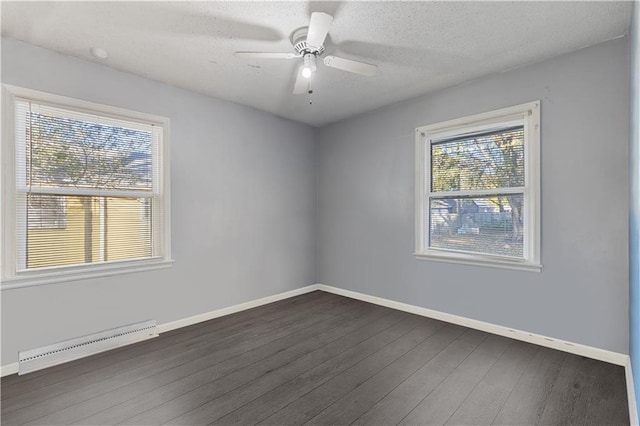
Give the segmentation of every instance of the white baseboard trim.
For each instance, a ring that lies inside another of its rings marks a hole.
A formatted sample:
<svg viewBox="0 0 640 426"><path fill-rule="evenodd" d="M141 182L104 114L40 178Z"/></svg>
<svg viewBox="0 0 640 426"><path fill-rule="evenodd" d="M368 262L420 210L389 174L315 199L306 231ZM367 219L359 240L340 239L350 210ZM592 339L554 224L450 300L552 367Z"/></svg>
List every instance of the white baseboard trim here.
<svg viewBox="0 0 640 426"><path fill-rule="evenodd" d="M235 313L263 305L321 289L317 284L310 285L289 291L227 307L186 318L158 325L157 327L158 333L161 333L180 328L227 315ZM15 363L0 366L0 377L17 373L19 369L19 365L16 361Z"/></svg>
<svg viewBox="0 0 640 426"><path fill-rule="evenodd" d="M629 412L630 424L633 426L639 426L638 409L636 399L634 381L631 362L631 359L628 355L625 365L625 375L626 379L627 393Z"/></svg>
<svg viewBox="0 0 640 426"><path fill-rule="evenodd" d="M254 300L208 312L190 317L162 324L158 325L158 331L161 333L191 325L216 318L246 310L263 305L321 289L315 284L308 286Z"/></svg>
<svg viewBox="0 0 640 426"><path fill-rule="evenodd" d="M1 366L0 367L0 377L2 377L18 373L19 369L19 364L20 363L17 362L9 364Z"/></svg>
<svg viewBox="0 0 640 426"><path fill-rule="evenodd" d="M495 334L578 355L618 365L625 366L629 357L628 355L602 349L565 341L494 324L468 318L404 303L343 289L322 284L318 284L316 289L355 299L439 320Z"/></svg>

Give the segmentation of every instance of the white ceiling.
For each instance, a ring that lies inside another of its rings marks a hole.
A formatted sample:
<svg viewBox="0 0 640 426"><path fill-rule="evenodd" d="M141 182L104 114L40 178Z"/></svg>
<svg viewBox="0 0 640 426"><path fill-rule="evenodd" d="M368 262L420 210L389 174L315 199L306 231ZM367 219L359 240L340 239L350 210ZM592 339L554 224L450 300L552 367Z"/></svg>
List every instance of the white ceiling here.
<svg viewBox="0 0 640 426"><path fill-rule="evenodd" d="M256 108L311 125L322 125L485 75L554 56L626 34L630 23L631 2L365 2L361 1L319 2L13 2L2 1L2 35L14 38L111 67ZM289 36L293 30L307 25L312 11L324 11L334 16L325 52L378 65L378 76L364 77L321 66L313 77L313 105L308 105L308 96L291 94L296 70L300 60L244 59L232 56L235 50L292 52ZM109 58L103 61L93 58L89 51L92 46L108 50Z"/></svg>

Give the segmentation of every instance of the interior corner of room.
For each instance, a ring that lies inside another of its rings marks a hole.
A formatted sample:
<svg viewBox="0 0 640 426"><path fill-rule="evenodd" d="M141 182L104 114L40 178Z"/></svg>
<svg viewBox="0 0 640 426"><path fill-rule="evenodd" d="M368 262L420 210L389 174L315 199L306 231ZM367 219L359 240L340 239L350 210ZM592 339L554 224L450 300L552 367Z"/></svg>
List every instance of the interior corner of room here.
<svg viewBox="0 0 640 426"><path fill-rule="evenodd" d="M579 47L556 31L561 47L545 56L513 53L527 48L527 39L509 50L510 57L493 52L502 69L491 69L483 56L476 58L483 70L473 70L471 52L439 51L446 39L416 49L363 40L376 25L354 18L358 2L330 3L321 17L332 24L325 50L294 52L289 31L308 23L315 3L293 2L291 15L279 16L285 28L271 29L255 3L221 2L218 11L201 6L158 5L159 22L143 24L139 41L126 50L115 34L110 45L92 55L79 37L63 32L49 44L15 25L25 12L38 11L28 23L55 22L69 5L3 2L1 64L3 91L3 182L14 185L15 176L7 176L8 140L7 98L40 100L54 112L59 99L78 100L77 110L103 104L107 124L114 125L124 111L140 113L127 124L154 135L158 125L166 125L166 174L156 180L166 186L166 198L136 193L159 193L155 181L119 193L129 201L136 220L149 220L145 256L157 263L134 261L112 268L107 259L105 201L95 201L93 248L80 255L103 263L104 269L38 270L14 252L20 241L3 245L3 269L13 264L10 276L3 271L1 302L1 376L18 373L19 353L154 319L153 332L126 337L124 344L321 290L330 309L340 303L340 296L614 364L624 366L630 422L638 424L636 397L640 394L640 92L640 8L637 2L612 2L609 28L584 6L584 36ZM522 166L522 182L482 190L459 183L437 189L434 157L462 149L466 129L514 139L513 132L538 134L539 144L517 148L536 161ZM233 54L253 50L250 38L261 38L260 50L289 48L301 63L269 62ZM137 50L166 27L182 33L166 41L166 54ZM501 227L503 234L490 251L458 242ZM341 73L341 56L362 62L360 75ZM143 67L135 70L135 54L167 67L154 73ZM219 12L219 29L211 33L196 14L206 10L210 18ZM202 48L200 58L182 56L180 46L191 41ZM304 66L313 66L311 81L300 94L299 79ZM528 228L516 236L515 212L525 214ZM469 202L484 217L465 220L463 210ZM341 19L359 24L341 39ZM401 3L388 2L394 17L404 16ZM60 192L42 190L32 198L38 202ZM189 64L182 76L172 72L181 60ZM135 16L112 23L131 29ZM370 18L387 10L380 4L365 14ZM157 214L165 200L167 214L161 226ZM547 7L565 10L571 2L553 2ZM527 115L536 104L539 121L529 121ZM445 5L432 5L434 11L448 17ZM78 3L77 19L92 2ZM275 3L264 10L284 14ZM120 7L133 12L135 3L124 3ZM443 28L425 30L435 38ZM7 216L4 190L3 233ZM235 40L225 45L223 33ZM76 188L78 199L89 195ZM198 86L194 80L212 79ZM180 10L181 21L171 21Z"/></svg>

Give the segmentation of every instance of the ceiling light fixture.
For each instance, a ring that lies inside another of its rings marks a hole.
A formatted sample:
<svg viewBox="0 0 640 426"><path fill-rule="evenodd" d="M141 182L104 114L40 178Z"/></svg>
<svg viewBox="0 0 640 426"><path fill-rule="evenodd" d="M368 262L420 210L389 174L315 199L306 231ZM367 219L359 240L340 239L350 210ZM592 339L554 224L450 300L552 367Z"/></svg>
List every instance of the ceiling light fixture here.
<svg viewBox="0 0 640 426"><path fill-rule="evenodd" d="M104 60L108 58L108 53L105 49L98 47L94 47L90 48L91 55L98 59Z"/></svg>
<svg viewBox="0 0 640 426"><path fill-rule="evenodd" d="M303 58L303 63L302 76L307 79L311 77L312 73L316 71L317 67L316 66L316 55L312 53L306 53Z"/></svg>

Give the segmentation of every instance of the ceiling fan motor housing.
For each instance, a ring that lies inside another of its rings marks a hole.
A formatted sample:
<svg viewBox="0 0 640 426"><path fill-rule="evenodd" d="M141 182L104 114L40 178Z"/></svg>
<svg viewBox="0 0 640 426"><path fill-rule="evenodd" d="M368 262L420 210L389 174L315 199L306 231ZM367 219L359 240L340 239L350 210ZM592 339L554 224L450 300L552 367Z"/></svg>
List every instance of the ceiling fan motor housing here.
<svg viewBox="0 0 640 426"><path fill-rule="evenodd" d="M297 53L303 56L308 53L311 53L317 56L321 56L325 49L323 45L318 47L312 46L308 46L306 40L308 32L308 27L304 27L296 30L292 33L291 37L291 41Z"/></svg>

